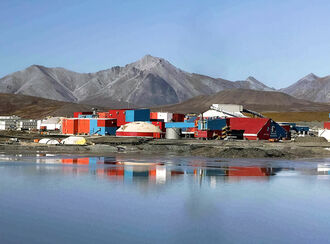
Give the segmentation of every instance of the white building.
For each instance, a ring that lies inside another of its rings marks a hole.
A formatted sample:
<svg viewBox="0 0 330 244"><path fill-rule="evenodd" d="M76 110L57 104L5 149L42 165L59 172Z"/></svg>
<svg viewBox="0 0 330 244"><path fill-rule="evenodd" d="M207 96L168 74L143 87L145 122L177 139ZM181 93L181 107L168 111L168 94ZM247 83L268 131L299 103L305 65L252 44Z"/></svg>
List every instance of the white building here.
<svg viewBox="0 0 330 244"><path fill-rule="evenodd" d="M38 120L37 123L37 129L40 130L40 128L46 128L46 130L61 130L62 122L62 118L60 117L53 117L43 120Z"/></svg>
<svg viewBox="0 0 330 244"><path fill-rule="evenodd" d="M212 107L211 105L210 110L208 110L202 114L204 118L225 117L247 117L242 114L243 108L243 106L242 105L230 104L212 104Z"/></svg>
<svg viewBox="0 0 330 244"><path fill-rule="evenodd" d="M0 116L0 130L16 130L17 128L17 123L20 119L20 117L14 115L12 116Z"/></svg>
<svg viewBox="0 0 330 244"><path fill-rule="evenodd" d="M37 129L37 120L19 120L17 123L17 129L20 130L30 130Z"/></svg>

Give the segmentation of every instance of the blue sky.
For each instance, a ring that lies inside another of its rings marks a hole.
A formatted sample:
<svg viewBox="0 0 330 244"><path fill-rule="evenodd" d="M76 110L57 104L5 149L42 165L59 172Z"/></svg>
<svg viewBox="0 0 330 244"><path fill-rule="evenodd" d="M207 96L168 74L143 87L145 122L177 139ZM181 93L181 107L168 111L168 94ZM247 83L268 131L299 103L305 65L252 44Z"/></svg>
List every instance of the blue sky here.
<svg viewBox="0 0 330 244"><path fill-rule="evenodd" d="M79 72L92 72L118 65L123 65L137 60L146 54L165 58L178 67L187 71L233 80L245 79L250 75L270 86L278 88L285 87L311 72L321 76L330 75L330 1L326 0L309 1L305 0L239 0L195 1L191 0L169 1L146 0L90 1L79 0L75 1L55 0L50 1L34 0L0 0L0 77L35 64L39 64L52 67L62 67Z"/></svg>

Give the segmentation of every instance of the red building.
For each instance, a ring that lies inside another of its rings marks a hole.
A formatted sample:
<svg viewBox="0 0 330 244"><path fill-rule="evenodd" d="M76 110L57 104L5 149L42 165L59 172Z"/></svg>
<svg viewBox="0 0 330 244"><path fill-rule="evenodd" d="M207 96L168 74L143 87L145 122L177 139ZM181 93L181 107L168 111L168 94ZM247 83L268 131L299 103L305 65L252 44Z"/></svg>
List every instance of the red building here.
<svg viewBox="0 0 330 244"><path fill-rule="evenodd" d="M242 130L244 131L243 136L245 139L250 140L268 140L270 137L271 129L270 131L271 120L266 118L228 118L228 124L230 128L230 130Z"/></svg>

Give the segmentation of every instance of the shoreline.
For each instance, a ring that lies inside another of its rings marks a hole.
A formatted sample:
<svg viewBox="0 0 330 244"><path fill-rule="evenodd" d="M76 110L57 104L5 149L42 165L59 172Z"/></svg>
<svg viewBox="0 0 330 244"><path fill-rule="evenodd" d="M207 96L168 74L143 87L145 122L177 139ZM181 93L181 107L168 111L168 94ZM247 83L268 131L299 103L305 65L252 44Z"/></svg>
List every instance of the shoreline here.
<svg viewBox="0 0 330 244"><path fill-rule="evenodd" d="M85 137L87 141L87 145L47 145L26 141L10 144L0 143L0 152L15 154L32 154L44 153L88 155L113 155L114 153L125 154L170 154L186 156L197 156L215 158L259 158L263 159L267 158L274 159L297 159L320 158L330 157L330 143L322 140L316 137L308 137L294 141L273 142L263 141L242 141L204 140L188 139L172 140L162 139L152 140L140 138L122 138L110 137Z"/></svg>

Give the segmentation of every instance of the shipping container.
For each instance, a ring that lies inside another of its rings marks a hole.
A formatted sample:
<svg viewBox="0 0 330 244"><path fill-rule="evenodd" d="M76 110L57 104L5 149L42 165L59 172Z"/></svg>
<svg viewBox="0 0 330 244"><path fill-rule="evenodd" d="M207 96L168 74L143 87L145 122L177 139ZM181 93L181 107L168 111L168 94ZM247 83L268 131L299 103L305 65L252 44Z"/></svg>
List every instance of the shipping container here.
<svg viewBox="0 0 330 244"><path fill-rule="evenodd" d="M185 115L184 114L174 113L173 116L172 121L175 122L184 122Z"/></svg>
<svg viewBox="0 0 330 244"><path fill-rule="evenodd" d="M72 119L63 119L62 122L62 133L65 134L70 134L74 135L78 133L78 119L74 119L76 118Z"/></svg>
<svg viewBox="0 0 330 244"><path fill-rule="evenodd" d="M90 122L90 135L103 135L101 136L110 135L115 135L116 133L117 127L115 126L110 127L98 126L98 119L91 119ZM109 120L113 122L115 120Z"/></svg>
<svg viewBox="0 0 330 244"><path fill-rule="evenodd" d="M81 114L77 117L80 118L95 118L96 116L92 114L91 115L87 114L89 115Z"/></svg>
<svg viewBox="0 0 330 244"><path fill-rule="evenodd" d="M116 119L98 119L97 122L97 126L100 127L117 127Z"/></svg>
<svg viewBox="0 0 330 244"><path fill-rule="evenodd" d="M198 123L198 129L201 130L222 130L227 125L226 123L226 119L222 119L218 118L216 119L207 119L199 120Z"/></svg>
<svg viewBox="0 0 330 244"><path fill-rule="evenodd" d="M79 118L79 115L93 115L93 112L74 112L74 118Z"/></svg>
<svg viewBox="0 0 330 244"><path fill-rule="evenodd" d="M326 121L328 122L324 122L324 129L329 129L330 131L330 121Z"/></svg>
<svg viewBox="0 0 330 244"><path fill-rule="evenodd" d="M150 121L150 109L138 109L134 110L127 110L125 113L125 121L128 122L146 121Z"/></svg>
<svg viewBox="0 0 330 244"><path fill-rule="evenodd" d="M109 110L109 118L117 119L117 127L121 127L119 126L124 125L126 124L125 115L125 111L126 113L127 109L119 109L117 110Z"/></svg>
<svg viewBox="0 0 330 244"><path fill-rule="evenodd" d="M191 128L195 127L195 123L193 122L167 122L169 123L165 123L165 128Z"/></svg>
<svg viewBox="0 0 330 244"><path fill-rule="evenodd" d="M198 130L194 132L194 136L195 138L212 139L222 135L222 131L220 130Z"/></svg>
<svg viewBox="0 0 330 244"><path fill-rule="evenodd" d="M90 128L90 119L78 119L78 132L76 133L81 134L89 134Z"/></svg>
<svg viewBox="0 0 330 244"><path fill-rule="evenodd" d="M150 112L150 120L157 120L158 118L158 112Z"/></svg>

